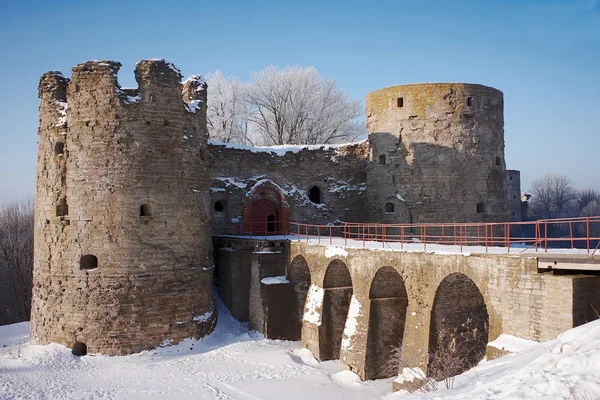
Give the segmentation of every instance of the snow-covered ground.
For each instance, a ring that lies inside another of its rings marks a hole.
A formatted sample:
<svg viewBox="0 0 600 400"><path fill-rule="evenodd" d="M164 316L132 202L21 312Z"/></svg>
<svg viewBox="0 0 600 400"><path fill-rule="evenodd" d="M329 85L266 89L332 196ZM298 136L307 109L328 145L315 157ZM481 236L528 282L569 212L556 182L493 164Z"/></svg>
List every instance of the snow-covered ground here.
<svg viewBox="0 0 600 400"><path fill-rule="evenodd" d="M476 400L491 399L556 399L589 400L600 399L600 319L562 333L556 340L529 346L522 346L523 350L489 362L485 362L456 378L452 389L446 390L443 382L437 384L439 389L428 393L414 394L410 396L406 393L399 392L386 396L386 400L413 399L471 399ZM507 340L512 343L519 342L514 340Z"/></svg>
<svg viewBox="0 0 600 400"><path fill-rule="evenodd" d="M189 339L180 344L128 356L114 357L95 355L76 357L66 348L60 345L34 346L28 344L28 322L0 327L0 399L205 399L282 399L286 400L301 399L383 399L387 400L416 399L600 399L600 320L567 331L554 341L538 344L519 345L522 351L480 365L456 378L453 389L446 389L442 381L438 390L427 393L391 393L391 379L362 382L350 371L339 371L338 361L318 363L298 342L264 340L262 335L248 330L247 325L239 322L219 303L219 322L216 331L201 341ZM504 338L504 345L519 342L513 338Z"/></svg>
<svg viewBox="0 0 600 400"><path fill-rule="evenodd" d="M248 331L248 324L236 321L219 301L219 320L216 330L203 340L186 340L180 344L128 356L114 357L95 355L80 357L73 356L69 348L56 344L35 347L28 343L29 322L0 327L0 399L177 399L238 399L243 400L292 399L375 399L391 392L391 379L362 383L353 372L339 370L339 361L317 362L306 348L302 350L299 342L265 340L263 336L253 331Z"/></svg>

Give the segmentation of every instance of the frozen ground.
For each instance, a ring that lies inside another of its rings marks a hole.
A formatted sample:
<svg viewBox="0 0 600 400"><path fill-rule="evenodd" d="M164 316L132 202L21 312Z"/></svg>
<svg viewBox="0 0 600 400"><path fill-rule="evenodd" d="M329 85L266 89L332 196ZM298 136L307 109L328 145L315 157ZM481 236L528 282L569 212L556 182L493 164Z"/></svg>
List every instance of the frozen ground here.
<svg viewBox="0 0 600 400"><path fill-rule="evenodd" d="M306 349L301 349L299 342L265 340L263 336L248 329L247 324L238 322L220 303L218 325L215 331L202 341L187 340L180 344L129 356L113 357L98 355L76 357L62 345L34 346L28 344L29 323L23 323L0 327L0 399L89 399L93 398L120 399L237 399L243 400L292 399L376 399L391 391L391 379L362 383L355 374L347 371L340 372L338 361L318 363Z"/></svg>
<svg viewBox="0 0 600 400"><path fill-rule="evenodd" d="M567 331L554 341L539 344L523 343L511 336L498 341L497 345L523 348L520 352L481 364L457 378L452 389L445 389L444 382L438 383L439 389L428 393L391 393L391 379L361 383L357 376L348 371L340 372L337 361L318 363L299 343L267 340L255 332L249 332L246 324L237 322L220 303L218 329L202 341L187 340L180 344L130 356L112 357L97 355L78 357L71 355L70 350L60 345L34 346L27 344L29 323L0 327L0 399L230 399L251 400L262 399L307 400L354 399L559 399L590 400L600 398L600 320Z"/></svg>

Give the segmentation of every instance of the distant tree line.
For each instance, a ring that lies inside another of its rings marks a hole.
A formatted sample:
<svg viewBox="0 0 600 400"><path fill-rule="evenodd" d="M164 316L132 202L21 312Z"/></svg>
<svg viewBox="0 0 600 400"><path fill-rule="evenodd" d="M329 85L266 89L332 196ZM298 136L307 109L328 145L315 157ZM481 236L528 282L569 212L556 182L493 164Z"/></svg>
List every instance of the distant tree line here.
<svg viewBox="0 0 600 400"><path fill-rule="evenodd" d="M34 206L33 200L29 199L12 203L0 208L0 325L14 323L29 320L31 303L33 258Z"/></svg>
<svg viewBox="0 0 600 400"><path fill-rule="evenodd" d="M531 197L528 203L527 217L531 220L558 218L600 216L600 191L593 189L576 190L569 178L563 175L552 174L548 174L533 181L531 187Z"/></svg>
<svg viewBox="0 0 600 400"><path fill-rule="evenodd" d="M207 76L208 89L207 116L209 138L215 141L248 145L327 144L349 142L366 137L366 128L360 119L363 115L363 110L359 101L353 101L347 98L346 94L337 88L335 81L323 79L315 68L287 67L281 69L271 66L253 74L250 83L243 83L236 78L227 79L218 71Z"/></svg>

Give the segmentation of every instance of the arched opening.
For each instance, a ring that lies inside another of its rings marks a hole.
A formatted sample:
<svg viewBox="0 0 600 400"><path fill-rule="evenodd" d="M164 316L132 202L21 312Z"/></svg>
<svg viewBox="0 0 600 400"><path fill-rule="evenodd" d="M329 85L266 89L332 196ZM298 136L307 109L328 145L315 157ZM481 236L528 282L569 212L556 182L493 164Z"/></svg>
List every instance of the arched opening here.
<svg viewBox="0 0 600 400"><path fill-rule="evenodd" d="M148 217L152 216L152 210L150 204L142 204L140 207L140 217Z"/></svg>
<svg viewBox="0 0 600 400"><path fill-rule="evenodd" d="M87 346L85 343L76 341L73 345L72 348L72 354L76 356L82 356L87 355Z"/></svg>
<svg viewBox="0 0 600 400"><path fill-rule="evenodd" d="M291 329L292 337L296 340L301 340L302 323L307 295L311 282L311 277L309 267L306 260L303 256L299 255L293 259L288 268L287 273L287 279L291 282L294 294L295 310L293 321L293 325Z"/></svg>
<svg viewBox="0 0 600 400"><path fill-rule="evenodd" d="M320 190L317 186L313 186L309 191L308 196L309 200L315 204L321 204L321 195Z"/></svg>
<svg viewBox="0 0 600 400"><path fill-rule="evenodd" d="M479 363L485 355L489 332L489 318L486 305L482 295L477 286L468 276L460 273L455 273L446 277L440 284L436 292L431 317L429 341L429 356L428 375L438 381L464 372Z"/></svg>
<svg viewBox="0 0 600 400"><path fill-rule="evenodd" d="M98 268L98 260L96 256L92 255L82 255L80 259L80 269L83 270L90 270Z"/></svg>
<svg viewBox="0 0 600 400"><path fill-rule="evenodd" d="M216 201L214 204L214 210L217 212L222 212L224 210L224 206L222 202L220 201Z"/></svg>
<svg viewBox="0 0 600 400"><path fill-rule="evenodd" d="M264 235L270 232L272 233L287 232L289 228L289 222L290 208L283 201L281 190L278 186L269 181L256 185L251 191L249 197L244 206L243 216L244 224L244 232L250 232L257 235Z"/></svg>
<svg viewBox="0 0 600 400"><path fill-rule="evenodd" d="M476 207L478 215L479 214L483 214L487 213L487 208L485 203L483 202L479 202Z"/></svg>
<svg viewBox="0 0 600 400"><path fill-rule="evenodd" d="M256 234L264 234L268 232L273 232L277 231L277 223L279 211L275 203L267 199L260 199L253 204L252 215L253 226L252 231Z"/></svg>
<svg viewBox="0 0 600 400"><path fill-rule="evenodd" d="M385 211L385 213L394 213L394 208L395 210L394 204L390 202L386 202L384 207Z"/></svg>
<svg viewBox="0 0 600 400"><path fill-rule="evenodd" d="M379 157L379 161L380 165L386 165L386 156L384 155L380 155Z"/></svg>
<svg viewBox="0 0 600 400"><path fill-rule="evenodd" d="M501 157L497 156L496 155L495 162L496 166L501 166Z"/></svg>
<svg viewBox="0 0 600 400"><path fill-rule="evenodd" d="M353 291L352 284L352 280L348 269L345 263L338 259L331 262L327 268L324 280L324 291L322 317L322 324L319 328L319 357L321 361L339 359L342 339L351 299Z"/></svg>
<svg viewBox="0 0 600 400"><path fill-rule="evenodd" d="M393 267L384 267L378 270L371 284L370 293L370 311L365 370L365 379L377 379L390 377L398 374L400 349L403 338L408 302L408 298L404 282L400 274Z"/></svg>

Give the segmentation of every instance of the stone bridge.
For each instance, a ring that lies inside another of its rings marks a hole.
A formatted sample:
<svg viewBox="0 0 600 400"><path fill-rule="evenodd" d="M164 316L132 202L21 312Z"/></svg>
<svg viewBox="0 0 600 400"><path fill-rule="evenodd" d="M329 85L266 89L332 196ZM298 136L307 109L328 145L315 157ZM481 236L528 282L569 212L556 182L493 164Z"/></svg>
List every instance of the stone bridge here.
<svg viewBox="0 0 600 400"><path fill-rule="evenodd" d="M401 352L403 367L417 367L429 375L439 377L449 371L439 371L439 363L446 354L455 353L463 359L459 373L472 366L486 354L489 359L502 355L504 351L486 345L502 334L538 341L550 340L565 330L597 318L600 307L600 277L595 276L600 260L589 255L574 261L564 255L551 262L553 255L466 254L439 254L346 248L284 241L263 241L215 237L215 256L220 296L238 319L249 320L251 328L262 332L269 338L299 340L320 360L339 359L342 367L358 374L363 380L387 377L398 374L398 366L389 361L395 352ZM576 269L557 269L561 264L589 266Z"/></svg>

